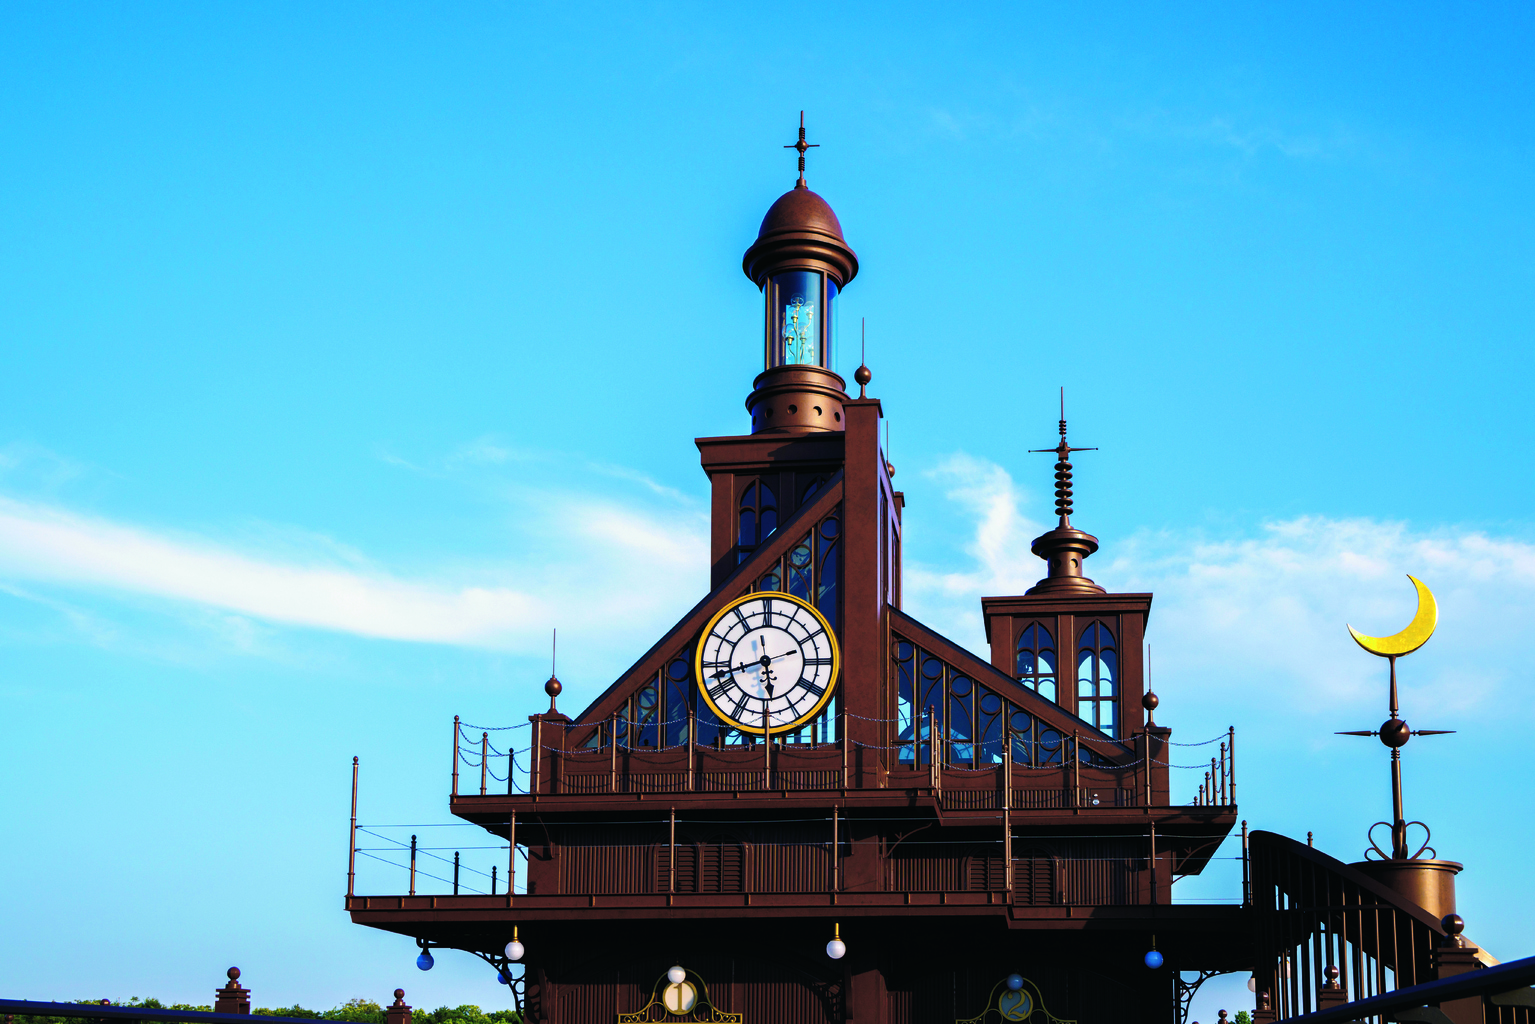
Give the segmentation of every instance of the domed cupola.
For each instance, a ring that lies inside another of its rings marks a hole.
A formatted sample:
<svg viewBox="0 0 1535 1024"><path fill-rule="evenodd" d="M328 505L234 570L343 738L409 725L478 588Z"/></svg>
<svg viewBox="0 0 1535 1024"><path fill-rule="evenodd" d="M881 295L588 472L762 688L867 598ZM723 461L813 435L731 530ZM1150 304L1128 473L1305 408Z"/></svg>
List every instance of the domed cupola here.
<svg viewBox="0 0 1535 1024"><path fill-rule="evenodd" d="M847 399L844 380L831 369L836 341L836 300L839 292L858 272L858 258L845 241L838 218L823 198L808 189L804 176L806 142L802 113L799 140L790 147L799 151L799 178L794 188L779 198L766 213L757 238L743 256L743 271L764 293L764 368L745 404L752 417L752 432L795 432L844 430L842 403Z"/></svg>

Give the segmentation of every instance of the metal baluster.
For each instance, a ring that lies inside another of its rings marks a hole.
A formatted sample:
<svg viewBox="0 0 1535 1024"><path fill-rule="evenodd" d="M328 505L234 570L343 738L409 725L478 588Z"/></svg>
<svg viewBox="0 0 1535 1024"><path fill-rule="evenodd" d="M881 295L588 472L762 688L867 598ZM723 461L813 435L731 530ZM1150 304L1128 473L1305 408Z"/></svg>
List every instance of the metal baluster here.
<svg viewBox="0 0 1535 1024"><path fill-rule="evenodd" d="M459 763L459 746L460 716L454 715L453 731L454 735L453 746L451 795L456 797L458 793Z"/></svg>
<svg viewBox="0 0 1535 1024"><path fill-rule="evenodd" d="M415 892L416 869L417 853L417 836L412 834L410 846L409 877L409 883L408 894L413 896Z"/></svg>
<svg viewBox="0 0 1535 1024"><path fill-rule="evenodd" d="M488 732L482 732L481 769L481 776L480 795L485 796L487 792L488 760Z"/></svg>

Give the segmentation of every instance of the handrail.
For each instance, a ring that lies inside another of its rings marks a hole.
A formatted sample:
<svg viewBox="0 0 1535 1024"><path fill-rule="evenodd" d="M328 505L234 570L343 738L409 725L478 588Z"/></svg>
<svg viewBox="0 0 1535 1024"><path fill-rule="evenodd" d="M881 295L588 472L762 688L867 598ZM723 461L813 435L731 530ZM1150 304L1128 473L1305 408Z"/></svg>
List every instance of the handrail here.
<svg viewBox="0 0 1535 1024"><path fill-rule="evenodd" d="M1427 982L1332 1007L1300 1016L1283 1019L1283 1024L1341 1024L1396 1010L1413 1008L1476 995L1494 995L1515 990L1535 981L1535 957L1529 957L1486 968L1474 970L1445 979Z"/></svg>
<svg viewBox="0 0 1535 1024"><path fill-rule="evenodd" d="M249 1014L175 1010L137 1006L123 1006L50 1002L9 999L0 999L0 1013L48 1017L167 1021L191 1024L202 1022L211 1024L316 1024L314 1019Z"/></svg>

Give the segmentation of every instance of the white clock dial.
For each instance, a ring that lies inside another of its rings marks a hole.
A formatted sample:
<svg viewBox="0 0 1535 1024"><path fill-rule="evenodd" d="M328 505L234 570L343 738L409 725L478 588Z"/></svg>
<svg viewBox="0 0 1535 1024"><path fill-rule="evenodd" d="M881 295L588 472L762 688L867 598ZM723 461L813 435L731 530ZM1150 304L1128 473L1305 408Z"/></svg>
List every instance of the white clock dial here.
<svg viewBox="0 0 1535 1024"><path fill-rule="evenodd" d="M825 619L806 601L778 592L751 593L728 604L709 622L699 646L695 666L702 696L720 718L745 732L774 733L790 730L817 716L830 698L840 669L836 638Z"/></svg>

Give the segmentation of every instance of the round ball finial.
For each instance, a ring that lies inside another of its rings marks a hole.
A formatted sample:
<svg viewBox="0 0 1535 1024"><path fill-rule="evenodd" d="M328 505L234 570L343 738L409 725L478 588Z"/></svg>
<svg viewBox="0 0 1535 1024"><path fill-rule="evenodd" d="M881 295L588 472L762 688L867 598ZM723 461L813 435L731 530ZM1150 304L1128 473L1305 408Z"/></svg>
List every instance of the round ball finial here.
<svg viewBox="0 0 1535 1024"><path fill-rule="evenodd" d="M861 365L855 370L854 379L861 387L870 383L872 379L872 371L865 365Z"/></svg>
<svg viewBox="0 0 1535 1024"><path fill-rule="evenodd" d="M398 988L393 991L396 1001L403 1001L404 991L402 988Z"/></svg>
<svg viewBox="0 0 1535 1024"><path fill-rule="evenodd" d="M1159 705L1159 698L1153 691L1148 691L1143 695L1141 703L1144 709L1149 712L1154 712Z"/></svg>
<svg viewBox="0 0 1535 1024"><path fill-rule="evenodd" d="M1017 991L1021 990L1024 980L1022 976L1016 972L1007 977L1006 982L1008 989L1012 991Z"/></svg>
<svg viewBox="0 0 1535 1024"><path fill-rule="evenodd" d="M1379 730L1380 741L1389 748L1396 749L1405 745L1411 737L1411 732L1409 726L1404 720L1393 718L1383 723Z"/></svg>
<svg viewBox="0 0 1535 1024"><path fill-rule="evenodd" d="M563 688L561 683L555 676L551 676L544 685L545 692L552 698L556 697L561 693Z"/></svg>
<svg viewBox="0 0 1535 1024"><path fill-rule="evenodd" d="M1334 965L1328 965L1324 971L1324 975L1329 985L1335 985L1340 975L1340 971L1338 967Z"/></svg>
<svg viewBox="0 0 1535 1024"><path fill-rule="evenodd" d="M1443 918L1441 922L1441 926L1448 935L1458 938L1464 931L1464 920L1459 914L1451 913Z"/></svg>
<svg viewBox="0 0 1535 1024"><path fill-rule="evenodd" d="M241 970L237 967L230 967L226 973L227 976L231 982L237 982L241 975Z"/></svg>

